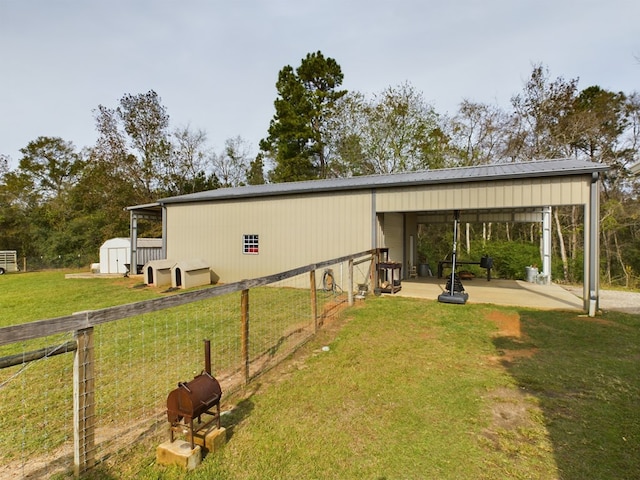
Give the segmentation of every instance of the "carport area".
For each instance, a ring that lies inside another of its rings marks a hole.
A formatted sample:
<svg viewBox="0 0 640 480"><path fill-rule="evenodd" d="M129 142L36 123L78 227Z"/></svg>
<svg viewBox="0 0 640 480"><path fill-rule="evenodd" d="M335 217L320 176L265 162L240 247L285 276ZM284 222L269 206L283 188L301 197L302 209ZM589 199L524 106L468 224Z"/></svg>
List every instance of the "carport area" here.
<svg viewBox="0 0 640 480"><path fill-rule="evenodd" d="M517 278L529 268L541 267L535 274L540 285L516 281L500 282L492 276L492 282L462 281L470 303L512 304L536 308L575 308L592 316L599 310L599 212L600 172L607 168L597 164L566 159L429 171L429 178L413 177L414 183L376 190L374 205L378 224L376 245L388 248L390 261L401 265L403 283L402 294L436 299L445 291L447 278L416 283L432 290L411 289L413 277L423 263L429 263L433 272L438 262L453 259L453 252L466 251L465 260L475 267L484 254L494 257L489 247L491 238L491 224L513 225L527 223L532 227L521 239L532 245L539 243L539 257L531 252L518 259L523 265L511 265L504 278ZM559 210L571 207L576 237L581 234L583 293L581 298L553 284L552 269L552 218ZM426 251L417 247L425 245L425 240L434 244L446 237L437 234L430 241L428 229L437 224L452 226L451 252L444 256L440 248ZM486 241L487 248L470 243L471 234ZM462 245L461 228L455 229L455 225L467 227L466 245ZM473 225L480 226L482 233L474 229ZM504 235L511 242L510 235Z"/></svg>
<svg viewBox="0 0 640 480"><path fill-rule="evenodd" d="M489 282L482 278L478 278L471 280L463 281L463 286L469 295L468 304L492 304L506 306L516 306L544 310L555 310L584 311L583 300L571 292L556 284L543 285L517 280L493 279ZM439 295L445 291L447 278L425 277L420 277L402 280L402 290L394 294L397 296L428 299L436 301ZM465 308L461 305L455 306L451 308Z"/></svg>

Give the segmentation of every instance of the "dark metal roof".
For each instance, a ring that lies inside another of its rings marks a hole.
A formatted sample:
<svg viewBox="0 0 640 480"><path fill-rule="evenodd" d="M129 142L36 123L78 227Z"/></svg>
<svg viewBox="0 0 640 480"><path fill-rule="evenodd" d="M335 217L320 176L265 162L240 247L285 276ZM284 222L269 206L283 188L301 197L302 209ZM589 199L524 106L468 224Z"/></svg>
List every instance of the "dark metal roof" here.
<svg viewBox="0 0 640 480"><path fill-rule="evenodd" d="M375 175L261 185L219 189L172 197L159 200L158 204L171 204L286 195L304 193L311 193L368 189L450 183L459 183L483 181L588 174L605 171L609 167L597 163L571 159L558 159L516 163L493 164L479 166L429 170L382 175Z"/></svg>
<svg viewBox="0 0 640 480"><path fill-rule="evenodd" d="M127 211L135 211L139 218L156 218L161 217L162 213L161 206L159 202L155 202L148 204L125 207L124 210Z"/></svg>

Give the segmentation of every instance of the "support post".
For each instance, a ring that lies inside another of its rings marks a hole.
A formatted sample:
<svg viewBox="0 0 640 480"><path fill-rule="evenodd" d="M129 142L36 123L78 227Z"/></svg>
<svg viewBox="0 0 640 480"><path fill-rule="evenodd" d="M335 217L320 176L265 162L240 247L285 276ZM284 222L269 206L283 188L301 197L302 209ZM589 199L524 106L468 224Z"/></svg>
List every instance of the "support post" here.
<svg viewBox="0 0 640 480"><path fill-rule="evenodd" d="M77 344L77 349L75 353L73 376L74 380L73 401L74 439L74 474L77 478L95 465L95 391L93 327L75 331L75 337Z"/></svg>
<svg viewBox="0 0 640 480"><path fill-rule="evenodd" d="M588 306L587 310L590 317L594 317L599 307L599 228L600 188L599 173L593 172L590 187L589 214L589 231L588 256L588 289ZM587 249L585 245L585 254ZM587 235L585 230L585 236Z"/></svg>
<svg viewBox="0 0 640 480"><path fill-rule="evenodd" d="M348 262L348 276L347 283L348 305L353 307L354 302L353 289L354 291L353 284L353 273L354 263L352 258Z"/></svg>
<svg viewBox="0 0 640 480"><path fill-rule="evenodd" d="M373 282L374 282L373 286L374 290L380 287L379 269L379 265L381 260L381 253L380 248L377 248L375 255L374 264L375 262L374 271L374 277Z"/></svg>
<svg viewBox="0 0 640 480"><path fill-rule="evenodd" d="M310 271L310 291L311 311L314 329L314 334L316 334L318 330L318 324L317 301L317 295L316 282L315 269Z"/></svg>
<svg viewBox="0 0 640 480"><path fill-rule="evenodd" d="M551 257L552 245L551 222L551 206L543 207L542 216L542 274L544 278L545 284L551 284L552 279L551 272Z"/></svg>
<svg viewBox="0 0 640 480"><path fill-rule="evenodd" d="M249 290L243 290L241 293L241 353L243 365L243 369L245 384L249 383L250 377L249 340Z"/></svg>
<svg viewBox="0 0 640 480"><path fill-rule="evenodd" d="M132 210L130 213L130 263L129 275L137 275L137 222L138 221L137 214Z"/></svg>

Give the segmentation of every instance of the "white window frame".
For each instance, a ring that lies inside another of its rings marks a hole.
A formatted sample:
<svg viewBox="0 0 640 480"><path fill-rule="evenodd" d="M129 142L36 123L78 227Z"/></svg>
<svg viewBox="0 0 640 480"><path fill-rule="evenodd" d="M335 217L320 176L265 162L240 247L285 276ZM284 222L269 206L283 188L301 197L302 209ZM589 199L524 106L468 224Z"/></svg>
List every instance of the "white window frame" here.
<svg viewBox="0 0 640 480"><path fill-rule="evenodd" d="M259 234L244 234L243 237L242 252L246 255L259 255Z"/></svg>

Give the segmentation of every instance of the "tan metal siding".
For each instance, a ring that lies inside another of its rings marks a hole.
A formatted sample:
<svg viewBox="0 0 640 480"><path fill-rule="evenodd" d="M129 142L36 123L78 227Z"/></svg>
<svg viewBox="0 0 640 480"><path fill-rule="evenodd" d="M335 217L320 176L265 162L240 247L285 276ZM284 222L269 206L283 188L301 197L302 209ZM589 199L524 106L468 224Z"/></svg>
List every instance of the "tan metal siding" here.
<svg viewBox="0 0 640 480"><path fill-rule="evenodd" d="M371 231L371 195L368 191L337 194L301 195L209 203L167 205L167 257L174 260L200 258L208 262L223 283L270 274L312 263L372 248ZM259 255L247 255L242 253L243 234L259 234Z"/></svg>
<svg viewBox="0 0 640 480"><path fill-rule="evenodd" d="M378 212L420 211L462 209L486 209L570 205L586 204L589 196L590 175L574 176L564 177L548 177L528 179L484 182L477 182L382 189L377 189L376 206Z"/></svg>
<svg viewBox="0 0 640 480"><path fill-rule="evenodd" d="M391 213L385 213L382 226L385 247L389 248L389 256L388 260L394 262L403 264L404 247L403 249L404 235L404 218L403 214Z"/></svg>

